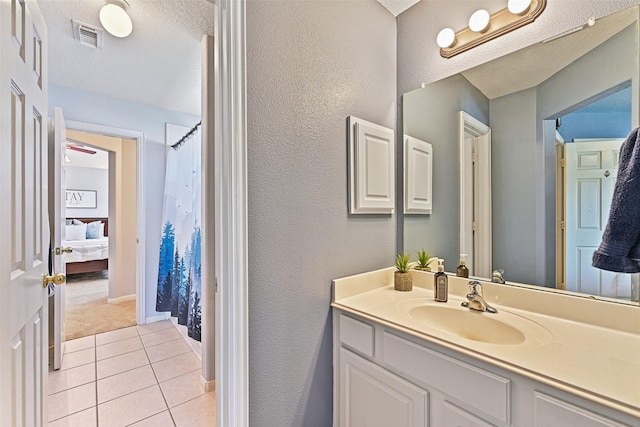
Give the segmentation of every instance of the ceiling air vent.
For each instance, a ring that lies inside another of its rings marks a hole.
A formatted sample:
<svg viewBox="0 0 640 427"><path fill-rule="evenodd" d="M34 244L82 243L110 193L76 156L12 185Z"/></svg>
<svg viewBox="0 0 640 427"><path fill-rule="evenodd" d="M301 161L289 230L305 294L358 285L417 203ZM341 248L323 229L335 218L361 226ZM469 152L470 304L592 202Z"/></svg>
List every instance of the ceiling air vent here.
<svg viewBox="0 0 640 427"><path fill-rule="evenodd" d="M103 42L104 32L103 30L78 21L72 19L73 35L74 39L79 40L82 45L94 48L103 48Z"/></svg>

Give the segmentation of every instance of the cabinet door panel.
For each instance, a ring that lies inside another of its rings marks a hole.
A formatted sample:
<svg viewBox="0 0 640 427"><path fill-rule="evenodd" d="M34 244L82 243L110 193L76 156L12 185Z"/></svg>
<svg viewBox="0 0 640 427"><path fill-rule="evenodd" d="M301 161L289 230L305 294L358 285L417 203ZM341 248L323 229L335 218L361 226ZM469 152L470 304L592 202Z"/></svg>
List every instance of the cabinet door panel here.
<svg viewBox="0 0 640 427"><path fill-rule="evenodd" d="M340 348L340 384L341 404L340 425L344 427L408 427L427 426L428 392L412 384L345 349Z"/></svg>

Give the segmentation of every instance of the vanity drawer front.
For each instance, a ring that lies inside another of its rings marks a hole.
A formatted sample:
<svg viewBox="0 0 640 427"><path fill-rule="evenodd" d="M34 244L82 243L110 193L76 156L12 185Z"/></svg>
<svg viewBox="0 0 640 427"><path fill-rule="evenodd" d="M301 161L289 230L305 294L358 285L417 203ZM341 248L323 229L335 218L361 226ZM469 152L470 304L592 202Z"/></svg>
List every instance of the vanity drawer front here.
<svg viewBox="0 0 640 427"><path fill-rule="evenodd" d="M374 353L374 327L366 323L348 316L341 314L340 317L340 339L341 343L355 350L368 357L373 357Z"/></svg>
<svg viewBox="0 0 640 427"><path fill-rule="evenodd" d="M450 396L454 396L461 401L479 411L507 424L510 420L510 380L433 351L385 331L383 335L383 363L399 371L403 374L435 388Z"/></svg>
<svg viewBox="0 0 640 427"><path fill-rule="evenodd" d="M619 423L588 410L574 405L543 393L534 392L534 411L535 427L557 426L559 427L568 426L593 427L629 427L624 424Z"/></svg>

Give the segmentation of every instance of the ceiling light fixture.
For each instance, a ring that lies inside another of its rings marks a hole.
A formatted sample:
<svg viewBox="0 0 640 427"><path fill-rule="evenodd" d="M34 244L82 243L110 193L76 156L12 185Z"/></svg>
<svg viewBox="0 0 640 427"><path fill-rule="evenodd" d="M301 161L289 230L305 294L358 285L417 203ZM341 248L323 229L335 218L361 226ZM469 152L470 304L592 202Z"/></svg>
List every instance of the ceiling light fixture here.
<svg viewBox="0 0 640 427"><path fill-rule="evenodd" d="M439 33L436 41L440 49L440 55L445 58L450 58L472 48L533 22L542 12L546 6L547 0L507 0L507 7L490 15L486 9L477 10L470 18L468 27L451 34L453 30L446 28Z"/></svg>
<svg viewBox="0 0 640 427"><path fill-rule="evenodd" d="M128 2L125 0L108 0L106 5L101 8L99 15L100 21L105 30L114 36L122 38L129 36L131 33L133 28L132 21L126 11L129 6Z"/></svg>

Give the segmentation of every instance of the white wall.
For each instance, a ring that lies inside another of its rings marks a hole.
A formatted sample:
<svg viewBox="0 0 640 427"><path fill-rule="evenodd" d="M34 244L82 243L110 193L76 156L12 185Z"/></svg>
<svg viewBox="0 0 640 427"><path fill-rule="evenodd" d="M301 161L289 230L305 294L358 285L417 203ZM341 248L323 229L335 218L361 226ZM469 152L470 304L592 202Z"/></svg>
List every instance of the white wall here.
<svg viewBox="0 0 640 427"><path fill-rule="evenodd" d="M159 314L154 311L155 304L160 238L162 229L162 209L164 186L165 160L165 123L171 123L191 127L201 119L192 115L153 106L53 85L49 85L49 115L52 116L54 107L61 106L68 121L76 121L96 124L141 132L145 132L145 143L143 157L145 175L144 180L145 189L144 200L146 212L145 223L146 249L145 282L146 294L146 316L149 318Z"/></svg>
<svg viewBox="0 0 640 427"><path fill-rule="evenodd" d="M97 204L97 209L73 208L67 208L65 216L69 217L106 218L108 215L109 188L108 183L109 169L66 166L66 189L89 190L96 190Z"/></svg>

